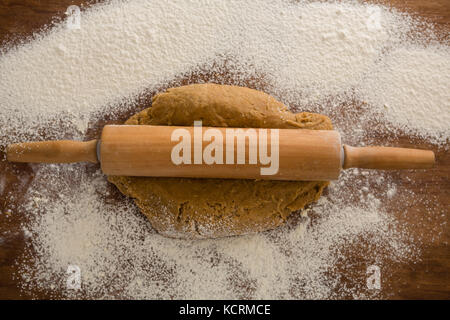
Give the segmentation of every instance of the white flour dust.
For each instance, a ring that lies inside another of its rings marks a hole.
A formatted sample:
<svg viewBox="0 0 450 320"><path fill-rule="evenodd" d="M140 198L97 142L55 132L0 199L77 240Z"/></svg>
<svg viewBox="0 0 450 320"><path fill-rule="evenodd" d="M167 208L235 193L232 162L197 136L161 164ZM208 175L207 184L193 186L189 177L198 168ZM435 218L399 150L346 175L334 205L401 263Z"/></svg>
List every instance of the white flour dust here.
<svg viewBox="0 0 450 320"><path fill-rule="evenodd" d="M33 263L22 268L26 288L48 285L64 288L67 265L77 265L82 271L82 279L85 292L90 297L113 298L112 292L120 291L123 298L168 298L215 299L253 298L260 299L321 298L345 294L366 297L364 293L355 293L341 289L336 293L337 274L329 275L330 268L334 266L340 257L340 250L348 246L359 237L371 236L371 242L390 252L390 258L397 261L413 258L417 252L402 232L393 232L392 228L397 223L380 209L380 202L373 198L366 206L349 205L340 200L342 194L341 187L333 185L327 198L322 198L312 210L320 215L320 221L311 227L309 215L304 215L298 223L265 233L231 238L196 241L169 239L154 233L145 218L140 216L129 202L118 205L108 204L103 197L108 194L107 183L99 171L88 178L80 169L80 165L72 165L68 167L48 166L39 170L29 193L29 200L25 207L30 212L45 212L34 217L28 227L31 231L31 246L37 251ZM76 185L60 182L61 177L70 175L76 180ZM40 188L43 181L52 186L44 191ZM59 198L55 201L49 201L56 193ZM75 294L69 290L66 294ZM363 252L368 255L374 252Z"/></svg>
<svg viewBox="0 0 450 320"><path fill-rule="evenodd" d="M321 112L333 116L344 136L357 140L370 134L366 121L382 121L391 132L406 132L440 145L448 142L450 111L450 52L447 44L424 45L410 38L420 23L407 16L382 7L345 1L339 3L270 1L171 1L117 0L94 6L82 12L80 29L67 29L62 22L20 46L3 48L0 58L0 139L1 145L28 139L53 138L83 138L97 114L119 112L132 106L143 91L161 88L175 78L201 68L218 73L226 62L232 79L227 81L238 85L258 75L264 75L266 91L295 109ZM311 298L370 297L375 294L365 290L363 280L360 287L341 287L338 269L345 248L364 243L360 254L373 264L385 259L399 262L414 258L420 250L410 242L407 227L399 225L383 207L381 199L398 197L398 188L380 173L348 172L329 188L328 194L310 208L311 214L274 231L234 238L202 241L182 241L164 238L156 234L130 201L119 204L108 200L109 187L101 173L88 171L83 164L70 165L33 166L35 176L22 204L28 218L24 225L31 262L20 266L23 290L28 292L33 288L69 297L188 298ZM333 113L334 107L349 100L364 101L365 111L354 119ZM78 265L82 273L82 292L66 290L66 270L69 265ZM381 187L390 183L389 190L381 193L370 190L375 185ZM357 185L359 193L351 194L347 184ZM356 183L353 176L365 177Z"/></svg>
<svg viewBox="0 0 450 320"><path fill-rule="evenodd" d="M443 48L439 46L433 46L427 47L410 45L396 48L384 57L378 70L369 76L362 89L363 96L377 111L382 110L386 120L408 132L423 134L431 138L435 141L445 141L450 135L450 92L449 88L450 78L450 62L448 48Z"/></svg>

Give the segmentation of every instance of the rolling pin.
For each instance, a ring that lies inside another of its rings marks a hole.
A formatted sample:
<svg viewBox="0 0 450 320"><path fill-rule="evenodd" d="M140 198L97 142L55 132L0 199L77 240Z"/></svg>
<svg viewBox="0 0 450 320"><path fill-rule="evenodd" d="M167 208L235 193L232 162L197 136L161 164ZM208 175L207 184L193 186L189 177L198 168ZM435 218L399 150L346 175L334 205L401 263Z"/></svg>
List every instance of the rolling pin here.
<svg viewBox="0 0 450 320"><path fill-rule="evenodd" d="M325 181L338 179L341 170L349 168L384 169L424 169L433 167L435 159L433 151L415 149L384 147L353 147L342 144L339 132L331 130L318 130L202 127L197 124L192 127L129 125L108 125L103 128L100 140L92 140L87 142L66 140L16 143L8 146L6 152L8 161L15 162L56 163L66 163L87 161L95 163L100 162L103 173L111 175L166 177L258 179L285 180Z"/></svg>

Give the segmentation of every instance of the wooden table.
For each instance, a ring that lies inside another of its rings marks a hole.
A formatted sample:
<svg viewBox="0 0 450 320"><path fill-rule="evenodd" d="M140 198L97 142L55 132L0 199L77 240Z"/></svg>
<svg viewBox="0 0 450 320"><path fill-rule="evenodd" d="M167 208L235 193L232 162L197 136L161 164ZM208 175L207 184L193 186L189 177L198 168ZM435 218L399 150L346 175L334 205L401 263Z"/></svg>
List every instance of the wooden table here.
<svg viewBox="0 0 450 320"><path fill-rule="evenodd" d="M435 150L437 157L437 166L430 171L407 174L410 180L406 179L399 173L392 173L392 177L400 187L420 192L420 184L426 185L426 191L434 198L433 210L444 214L444 218L431 217L424 222L423 215L430 213L426 209L425 204L419 203L393 211L400 222L410 224L416 235L422 235L422 255L416 264L401 263L392 267L390 273L383 278L383 287L380 297L394 299L450 299L450 252L448 244L450 240L449 218L450 198L450 157L449 153L430 144L405 135L395 139L397 146L410 146L416 142L419 148L429 148ZM68 6L72 4L80 5L87 1L75 0L0 0L0 43L14 43L45 25L52 22L55 17L61 17ZM46 294L21 292L18 286L18 280L12 276L16 270L15 261L24 249L24 240L19 226L24 214L19 214L8 217L4 213L0 217L0 232L10 231L10 236L5 238L0 244L0 299L26 299L36 295L40 298L46 298ZM423 17L436 24L441 39L448 39L450 28L450 0L393 0L391 1L370 1L386 4L415 15ZM356 251L347 256L356 262L351 267L342 271L348 285L352 285L356 281L364 281L367 262L359 258ZM0 174L5 174L14 186L15 173L30 174L30 170L26 165L11 167L6 165L3 151L0 155ZM3 212L8 203L7 197L2 195L0 199L0 211ZM23 191L19 187L12 187L11 191L19 193ZM441 233L438 237L433 237L433 229ZM0 152L4 150L4 146L0 146ZM447 226L442 226L443 218Z"/></svg>

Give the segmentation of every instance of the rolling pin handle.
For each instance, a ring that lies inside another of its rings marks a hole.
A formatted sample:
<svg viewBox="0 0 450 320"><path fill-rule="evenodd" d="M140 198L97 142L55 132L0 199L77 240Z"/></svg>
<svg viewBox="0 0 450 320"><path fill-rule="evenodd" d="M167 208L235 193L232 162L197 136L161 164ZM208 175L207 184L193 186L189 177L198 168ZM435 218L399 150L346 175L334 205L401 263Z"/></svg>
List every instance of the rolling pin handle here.
<svg viewBox="0 0 450 320"><path fill-rule="evenodd" d="M87 142L77 141L62 140L60 141L53 141L31 142L19 143L8 145L6 152L7 160L11 162L51 163L64 163L81 162L85 161L94 163L98 163L97 152L97 140L85 141Z"/></svg>
<svg viewBox="0 0 450 320"><path fill-rule="evenodd" d="M386 147L352 147L344 144L344 160L343 169L352 168L379 169L386 170L409 169L423 169L432 168L435 162L435 156L433 151L427 150Z"/></svg>

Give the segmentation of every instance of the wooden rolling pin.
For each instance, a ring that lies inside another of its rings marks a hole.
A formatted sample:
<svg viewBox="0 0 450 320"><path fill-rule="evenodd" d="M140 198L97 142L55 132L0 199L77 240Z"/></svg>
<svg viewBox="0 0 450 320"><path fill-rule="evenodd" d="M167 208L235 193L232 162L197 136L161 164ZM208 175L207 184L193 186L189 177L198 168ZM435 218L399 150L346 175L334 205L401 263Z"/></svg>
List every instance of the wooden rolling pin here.
<svg viewBox="0 0 450 320"><path fill-rule="evenodd" d="M191 127L108 125L104 127L100 140L82 141L55 141L29 142L12 144L7 147L7 160L14 162L63 163L86 161L100 162L102 170L107 175L212 178L264 179L281 180L303 180L322 181L338 179L341 169L354 168L381 169L424 169L432 167L435 161L434 152L426 150L384 147L354 147L342 145L340 134L336 131L326 130L214 128L202 127L198 125Z"/></svg>

